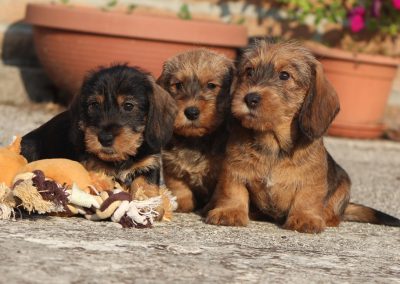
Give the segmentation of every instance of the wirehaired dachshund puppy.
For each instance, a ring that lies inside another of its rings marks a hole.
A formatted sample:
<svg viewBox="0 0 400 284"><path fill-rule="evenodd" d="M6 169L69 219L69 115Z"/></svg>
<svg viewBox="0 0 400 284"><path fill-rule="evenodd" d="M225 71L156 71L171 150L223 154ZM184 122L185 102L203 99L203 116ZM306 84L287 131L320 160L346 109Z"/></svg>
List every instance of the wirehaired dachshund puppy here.
<svg viewBox="0 0 400 284"><path fill-rule="evenodd" d="M318 233L323 231L326 226L338 226L342 220L365 222L395 226L400 226L400 220L376 210L360 205L349 203L351 182L348 175L334 160L324 146L322 137L339 110L339 100L332 86L326 79L321 65L307 49L294 42L286 42L275 44L262 40L257 42L246 51L239 63L237 85L232 100L232 113L237 121L233 124L219 181L206 220L208 224L242 226L247 225L249 218L249 205L253 206L265 217L282 224L284 228L309 233Z"/></svg>
<svg viewBox="0 0 400 284"><path fill-rule="evenodd" d="M178 111L174 124L174 133L172 139L163 152L162 158L165 181L168 187L177 198L179 212L189 212L200 208L207 203L215 187L225 149L227 136L226 118L229 112L230 104L230 92L234 71L233 63L229 59L222 55L206 49L197 49L177 55L165 62L162 73L157 82L170 93L177 103Z"/></svg>
<svg viewBox="0 0 400 284"><path fill-rule="evenodd" d="M37 129L25 135L22 139L22 154L30 161L48 158L66 158L79 161L85 165L88 170L101 171L113 176L124 186L128 189L133 185L137 186L143 183L158 185L160 177L161 148L172 136L173 125L176 113L176 104L169 94L156 84L152 77L136 68L120 65L115 65L108 68L101 68L90 73L85 79L80 91L68 110L58 115Z"/></svg>

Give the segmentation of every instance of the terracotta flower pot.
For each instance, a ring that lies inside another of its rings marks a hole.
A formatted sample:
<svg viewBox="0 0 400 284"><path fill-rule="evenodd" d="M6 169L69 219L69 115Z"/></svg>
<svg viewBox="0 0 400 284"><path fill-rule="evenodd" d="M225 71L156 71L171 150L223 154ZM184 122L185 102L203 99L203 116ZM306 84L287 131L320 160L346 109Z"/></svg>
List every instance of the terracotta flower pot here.
<svg viewBox="0 0 400 284"><path fill-rule="evenodd" d="M113 12L106 12L96 9L77 7L70 7L59 5L48 5L30 4L27 8L25 21L33 25L34 29L34 42L37 54L45 70L49 76L59 88L66 91L70 94L76 93L86 72L100 65L108 65L118 62L125 62L131 65L140 67L158 77L161 71L162 63L168 58L179 52L198 47L207 47L225 54L232 59L236 57L236 49L247 45L247 30L241 26L205 21L183 20L175 18L137 14L128 14Z"/></svg>
<svg viewBox="0 0 400 284"><path fill-rule="evenodd" d="M328 131L329 135L357 138L378 138L383 134L384 126L382 123L385 109L392 85L400 60L382 56L376 56L361 54L353 54L342 50L329 48L319 45L307 44L322 63L324 68L325 74L336 90L339 96L341 106L341 110Z"/></svg>

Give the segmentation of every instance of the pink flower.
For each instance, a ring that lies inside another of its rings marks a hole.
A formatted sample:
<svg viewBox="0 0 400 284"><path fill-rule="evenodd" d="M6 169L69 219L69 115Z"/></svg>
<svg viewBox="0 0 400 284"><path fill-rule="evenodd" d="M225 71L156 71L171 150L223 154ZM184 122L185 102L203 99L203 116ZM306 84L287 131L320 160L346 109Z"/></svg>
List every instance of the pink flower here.
<svg viewBox="0 0 400 284"><path fill-rule="evenodd" d="M360 7L355 7L349 14L349 16L350 28L352 32L360 32L365 26L365 22L363 17L365 13L365 11L364 7L358 6Z"/></svg>
<svg viewBox="0 0 400 284"><path fill-rule="evenodd" d="M381 0L374 0L372 4L372 15L375 17L379 17L381 12L382 2Z"/></svg>
<svg viewBox="0 0 400 284"><path fill-rule="evenodd" d="M392 0L392 3L395 8L395 9L400 10L400 0Z"/></svg>
<svg viewBox="0 0 400 284"><path fill-rule="evenodd" d="M358 15L356 15L351 17L350 18L350 27L352 32L360 32L365 26L364 20L362 16Z"/></svg>
<svg viewBox="0 0 400 284"><path fill-rule="evenodd" d="M350 12L350 16L357 15L364 16L365 12L365 8L361 6L360 6L353 8ZM396 0L392 0L394 1Z"/></svg>

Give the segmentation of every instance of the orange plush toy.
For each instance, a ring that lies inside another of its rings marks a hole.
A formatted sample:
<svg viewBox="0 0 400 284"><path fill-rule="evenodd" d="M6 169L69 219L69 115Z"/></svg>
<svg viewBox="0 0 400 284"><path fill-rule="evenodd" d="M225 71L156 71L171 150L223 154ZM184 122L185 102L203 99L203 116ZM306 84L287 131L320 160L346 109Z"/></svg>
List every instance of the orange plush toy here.
<svg viewBox="0 0 400 284"><path fill-rule="evenodd" d="M113 178L102 173L94 172L89 172L78 162L66 159L46 159L28 163L25 158L20 155L20 138L16 138L10 146L0 149L0 219L7 219L14 218L16 210L21 208L29 213L33 212L41 214L50 213L55 213L65 216L80 214L91 220L98 220L109 219L120 224L124 227L147 227L152 225L155 219L170 219L173 211L176 207L176 202L167 189L160 187L159 196L148 198L143 190L138 190L134 196L123 190Z"/></svg>
<svg viewBox="0 0 400 284"><path fill-rule="evenodd" d="M4 183L6 186L11 187L13 180L16 175L20 170L22 168L27 164L27 160L23 156L19 154L20 152L20 146L21 138L17 137L12 144L4 148L0 148L0 183Z"/></svg>

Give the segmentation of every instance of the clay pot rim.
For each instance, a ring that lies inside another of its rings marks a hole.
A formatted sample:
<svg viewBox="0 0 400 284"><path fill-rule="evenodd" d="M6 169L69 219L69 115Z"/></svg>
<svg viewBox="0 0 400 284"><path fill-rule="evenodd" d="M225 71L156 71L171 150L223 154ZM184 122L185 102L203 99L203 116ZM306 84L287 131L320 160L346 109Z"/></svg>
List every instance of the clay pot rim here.
<svg viewBox="0 0 400 284"><path fill-rule="evenodd" d="M391 66L395 67L400 65L400 58L395 58L387 56L379 55L374 55L358 53L354 53L340 49L336 48L332 48L324 46L324 45L313 42L308 41L304 44L315 54L319 57L323 59L324 58L333 58L342 60L347 61L351 61L357 63L366 63L370 64Z"/></svg>
<svg viewBox="0 0 400 284"><path fill-rule="evenodd" d="M349 128L354 129L373 130L381 130L385 128L385 124L383 123L372 123L370 124L366 123L362 123L344 122L334 122L331 127L336 128Z"/></svg>
<svg viewBox="0 0 400 284"><path fill-rule="evenodd" d="M364 139L376 139L382 137L384 131L386 127L383 123L364 124L358 123L338 123L334 122L328 130L327 134L331 136L345 137L349 138Z"/></svg>
<svg viewBox="0 0 400 284"><path fill-rule="evenodd" d="M132 14L127 14L120 12L105 12L98 9L74 6L74 7L50 4L28 4L26 13L25 22L38 26L67 30L112 36L118 36L143 39L207 45L227 47L243 47L247 45L247 29L242 26L209 21L191 20L184 20L175 18L136 13Z"/></svg>

